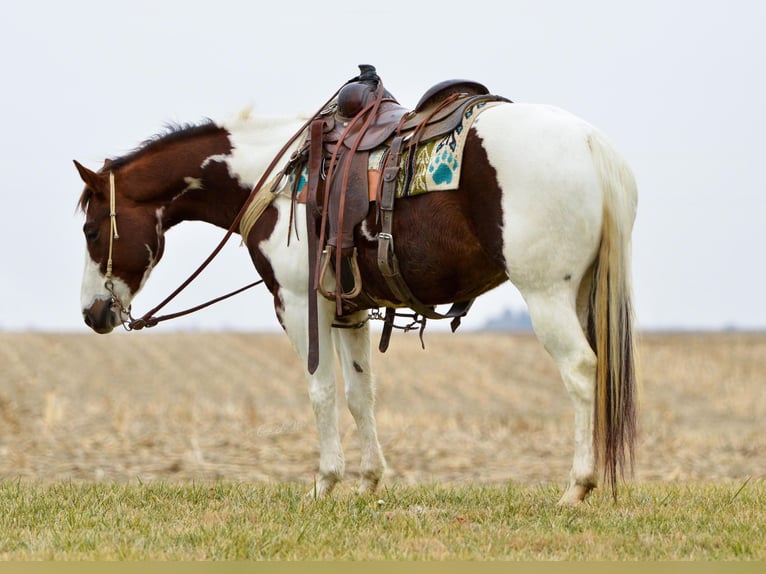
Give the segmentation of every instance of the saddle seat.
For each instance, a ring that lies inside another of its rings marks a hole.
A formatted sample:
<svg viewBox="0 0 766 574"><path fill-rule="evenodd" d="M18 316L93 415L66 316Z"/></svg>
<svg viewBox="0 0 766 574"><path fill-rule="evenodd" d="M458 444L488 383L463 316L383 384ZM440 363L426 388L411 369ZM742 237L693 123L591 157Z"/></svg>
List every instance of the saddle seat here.
<svg viewBox="0 0 766 574"><path fill-rule="evenodd" d="M428 89L412 111L401 105L386 91L375 116L367 128L363 129L363 121L356 121L343 139L343 144L351 150L355 145L358 152L370 151L382 146L393 137L395 132L402 134L413 132L419 127L423 132L418 141L426 141L452 131L460 121L460 113L455 113L466 105L468 97L486 95L490 93L486 87L476 81L454 79L441 82ZM359 84L354 83L344 87L339 94L337 111L326 118L323 139L325 143L331 145L338 141L344 129L355 117L346 115L355 109L358 113L369 101L361 98L356 106L341 105L344 92L348 90L355 94L359 91ZM448 105L444 103L448 98L452 98ZM357 145L355 141L361 137L361 141ZM362 89L369 90L366 84Z"/></svg>

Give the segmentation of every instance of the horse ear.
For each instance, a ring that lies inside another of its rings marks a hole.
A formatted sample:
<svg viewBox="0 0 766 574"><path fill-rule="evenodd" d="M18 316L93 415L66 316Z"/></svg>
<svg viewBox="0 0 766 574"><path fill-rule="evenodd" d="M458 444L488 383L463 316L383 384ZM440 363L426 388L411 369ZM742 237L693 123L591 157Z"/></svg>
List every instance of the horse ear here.
<svg viewBox="0 0 766 574"><path fill-rule="evenodd" d="M75 166L81 178L85 184L93 190L97 192L101 189L102 183L104 181L103 176L85 167L77 161L73 160Z"/></svg>

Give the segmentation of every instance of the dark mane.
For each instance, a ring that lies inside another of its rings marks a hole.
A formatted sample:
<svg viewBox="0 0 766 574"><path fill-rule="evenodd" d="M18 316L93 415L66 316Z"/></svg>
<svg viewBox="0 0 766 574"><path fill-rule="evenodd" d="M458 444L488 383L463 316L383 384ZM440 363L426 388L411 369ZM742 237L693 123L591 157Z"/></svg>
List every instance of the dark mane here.
<svg viewBox="0 0 766 574"><path fill-rule="evenodd" d="M108 159L104 167L108 166L110 170L118 169L136 160L146 153L155 151L165 146L186 138L209 134L219 130L223 129L210 119L206 119L199 123L167 123L162 132L156 134L145 140L136 148L124 155ZM83 212L87 210L88 203L93 194L93 190L86 186L79 199L79 207Z"/></svg>
<svg viewBox="0 0 766 574"><path fill-rule="evenodd" d="M144 154L148 152L155 151L164 146L185 138L208 134L221 129L221 127L208 118L202 122L197 124L187 123L183 124L173 123L168 123L164 126L164 130L142 142L137 148L122 156L110 159L110 165L111 169L117 169L137 159Z"/></svg>

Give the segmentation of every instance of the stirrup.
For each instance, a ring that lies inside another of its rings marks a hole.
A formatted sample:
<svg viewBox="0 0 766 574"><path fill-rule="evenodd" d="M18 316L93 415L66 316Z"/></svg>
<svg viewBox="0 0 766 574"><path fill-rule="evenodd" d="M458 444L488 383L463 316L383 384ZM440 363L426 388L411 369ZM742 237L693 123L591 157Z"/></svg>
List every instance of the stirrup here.
<svg viewBox="0 0 766 574"><path fill-rule="evenodd" d="M362 292L362 281L357 259L357 250L355 247L352 254L349 258L354 284L351 290L347 292L341 291L340 296L341 300L348 300L356 298ZM324 280L330 265L331 257L327 247L322 252L320 266L320 272L317 284L317 289L322 296L329 300L336 300L336 290L331 291L324 287ZM341 272L342 258L341 259L340 265L336 265L336 289L341 282L339 276Z"/></svg>

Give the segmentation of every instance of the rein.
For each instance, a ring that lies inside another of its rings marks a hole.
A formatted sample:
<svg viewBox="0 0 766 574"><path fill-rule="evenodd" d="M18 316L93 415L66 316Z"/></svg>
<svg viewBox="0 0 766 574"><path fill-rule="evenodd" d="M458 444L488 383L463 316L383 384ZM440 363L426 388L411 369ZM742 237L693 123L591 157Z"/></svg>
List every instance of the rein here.
<svg viewBox="0 0 766 574"><path fill-rule="evenodd" d="M284 145L273 159L251 191L239 212L219 243L195 271L161 302L139 318L133 318L129 307L125 307L114 290L112 270L113 252L113 241L119 238L116 220L116 189L113 172L109 171L110 191L110 234L105 287L118 307L123 326L128 331L138 330L155 326L161 322L187 315L229 298L262 283L262 279L219 297L186 310L157 317L155 314L163 308L193 282L221 251L239 225L257 193L261 190L278 163L293 144L305 131L316 117L329 106L345 85L358 79L354 77L342 85L320 108L317 113L310 117ZM276 185L272 185L265 193L276 195ZM284 174L284 170L274 178L275 184ZM127 315L129 320L122 320L123 315Z"/></svg>
<svg viewBox="0 0 766 574"><path fill-rule="evenodd" d="M234 296L246 290L263 283L262 279L249 284L236 290L185 310L157 317L153 316L155 312L167 303L172 297L167 298L162 304L140 318L136 319L132 316L130 306L126 308L114 290L113 275L113 248L114 240L119 239L116 217L116 190L114 174L111 170L109 174L110 194L110 228L109 247L105 280L105 287L119 309L121 318L125 315L129 317L128 321L122 320L123 327L128 331L139 330L145 327L152 327L163 321L187 315ZM173 297L179 293L180 289L173 293ZM218 252L224 243L219 246ZM198 269L197 274L202 270Z"/></svg>

